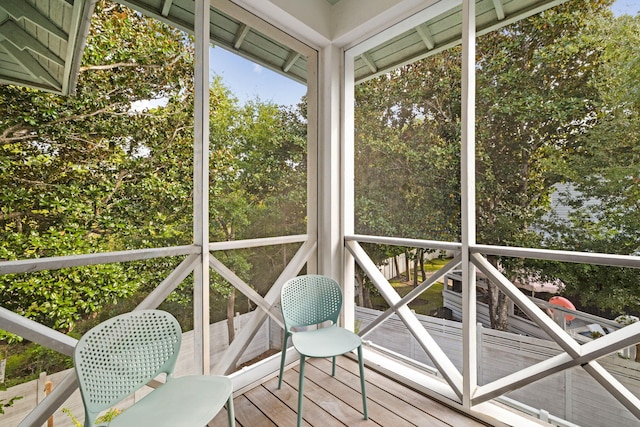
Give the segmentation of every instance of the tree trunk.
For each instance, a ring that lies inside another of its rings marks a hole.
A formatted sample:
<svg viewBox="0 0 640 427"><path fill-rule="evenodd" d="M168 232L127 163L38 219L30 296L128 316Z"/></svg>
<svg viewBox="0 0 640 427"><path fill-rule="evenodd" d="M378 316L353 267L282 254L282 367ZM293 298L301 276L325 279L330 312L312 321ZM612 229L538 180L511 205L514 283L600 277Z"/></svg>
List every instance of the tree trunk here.
<svg viewBox="0 0 640 427"><path fill-rule="evenodd" d="M508 299L504 293L492 282L488 282L489 306L489 312L491 327L493 329L502 331L506 331L508 326Z"/></svg>
<svg viewBox="0 0 640 427"><path fill-rule="evenodd" d="M640 343L636 344L636 349L635 362L640 362Z"/></svg>
<svg viewBox="0 0 640 427"><path fill-rule="evenodd" d="M283 257L282 261L284 266L286 266L288 264L287 259L287 245L282 245L283 249L282 253Z"/></svg>
<svg viewBox="0 0 640 427"><path fill-rule="evenodd" d="M421 276L421 280L423 283L426 279L425 263L424 262L425 255L425 251L426 250L422 249L420 251L420 266Z"/></svg>
<svg viewBox="0 0 640 427"><path fill-rule="evenodd" d="M227 301L227 323L229 340L229 344L231 344L235 337L235 323L234 325L235 317L235 289L232 287L230 295Z"/></svg>
<svg viewBox="0 0 640 427"><path fill-rule="evenodd" d="M406 276L406 280L409 281L410 279L410 266L409 253L407 252L405 252L405 258Z"/></svg>
<svg viewBox="0 0 640 427"><path fill-rule="evenodd" d="M419 261L418 259L419 251L418 251L414 260L413 282L413 286L414 288L418 286L418 279Z"/></svg>
<svg viewBox="0 0 640 427"><path fill-rule="evenodd" d="M355 279L357 284L356 305L361 306L363 306L364 300L363 280L359 272L356 272L355 277Z"/></svg>
<svg viewBox="0 0 640 427"><path fill-rule="evenodd" d="M373 308L370 292L368 288L366 287L363 288L364 307L371 308Z"/></svg>
<svg viewBox="0 0 640 427"><path fill-rule="evenodd" d="M394 255L393 258L394 265L397 279L398 277L399 279L401 275L399 266L398 257L397 255Z"/></svg>

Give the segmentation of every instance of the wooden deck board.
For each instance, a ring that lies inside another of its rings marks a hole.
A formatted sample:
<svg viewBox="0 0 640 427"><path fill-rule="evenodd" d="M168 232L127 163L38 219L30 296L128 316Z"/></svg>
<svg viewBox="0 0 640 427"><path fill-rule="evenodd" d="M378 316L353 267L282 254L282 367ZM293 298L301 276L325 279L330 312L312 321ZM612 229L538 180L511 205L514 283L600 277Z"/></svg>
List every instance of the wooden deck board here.
<svg viewBox="0 0 640 427"><path fill-rule="evenodd" d="M414 396L414 392L401 386L393 390L388 387L389 379L377 373L367 370L365 374L368 403L370 411L377 406L382 413L381 425L445 427L450 425L427 413L419 405L423 402L424 396ZM359 390L360 386L359 377L354 376L358 373L358 364L352 363L353 367L347 365L346 368L355 368L351 373L342 365L336 368L336 378L340 381L344 380L345 375L350 375L353 389L358 391L358 398L360 398ZM327 360L318 360L317 364L326 378L331 379L331 362ZM386 421L386 418L396 417L394 421ZM409 399L404 401L403 397L407 392Z"/></svg>
<svg viewBox="0 0 640 427"><path fill-rule="evenodd" d="M337 394L335 390L328 391L313 381L309 376L305 375L304 390L305 399L303 411L305 420L315 425L358 426L377 426L374 422L364 420L361 401L360 394L350 393L346 395ZM306 410L312 406L316 406L332 416L334 420L331 424L327 423L318 423L314 417ZM286 372L284 378L297 392L298 374L298 369L297 367ZM350 397L356 397L359 404L357 409L349 404ZM308 371L313 369L312 363L308 363L306 369Z"/></svg>
<svg viewBox="0 0 640 427"><path fill-rule="evenodd" d="M384 376L375 371L367 370L365 376L367 383L371 383L379 385L388 393L418 409L423 415L421 416L412 415L409 419L418 425L425 426L438 425L436 424L430 424L431 420L430 417L436 418L445 422L445 425L451 425L457 427L477 427L485 425L424 395ZM341 363L340 367L355 374L359 371L357 363L352 361L352 363ZM331 364L329 360L318 359L316 362L318 366L324 366L324 370L329 373ZM426 412L428 417L423 416Z"/></svg>
<svg viewBox="0 0 640 427"><path fill-rule="evenodd" d="M481 427L485 425L468 417L372 370L365 371L369 420L364 420L357 363L350 358L340 357L336 369L336 377L331 377L331 363L329 359L310 359L305 367L305 380L303 416L303 425L309 427L323 427L360 426L367 427L384 426L398 427L411 426L448 427ZM294 427L296 423L298 376L298 367L285 371L282 388L277 390L278 378L272 378L234 398L235 417L238 427ZM226 412L222 411L209 425L209 427L227 426Z"/></svg>
<svg viewBox="0 0 640 427"><path fill-rule="evenodd" d="M326 390L331 391L337 396L339 396L351 406L361 411L362 403L359 378L349 373L338 366L336 369L336 376L331 378L330 371L326 372L312 365L305 369L305 377L311 380ZM408 420L397 414L391 411L386 407L376 397L372 398L372 384L366 384L367 398L367 403L369 419L381 426L414 426ZM385 396L389 398L389 402L393 401L393 396ZM345 374L350 376L345 379ZM376 396L379 394L375 393L373 395Z"/></svg>

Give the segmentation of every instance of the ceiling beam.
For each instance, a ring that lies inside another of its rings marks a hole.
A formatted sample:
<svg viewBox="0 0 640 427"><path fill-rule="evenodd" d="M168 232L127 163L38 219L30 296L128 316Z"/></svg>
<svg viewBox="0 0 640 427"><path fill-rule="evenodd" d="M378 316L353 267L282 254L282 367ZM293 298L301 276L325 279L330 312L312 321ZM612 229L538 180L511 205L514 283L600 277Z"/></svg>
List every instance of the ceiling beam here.
<svg viewBox="0 0 640 427"><path fill-rule="evenodd" d="M162 10L161 12L162 16L167 17L169 14L170 9L173 3L173 0L165 0L163 4Z"/></svg>
<svg viewBox="0 0 640 427"><path fill-rule="evenodd" d="M241 46L250 30L250 26L249 28L246 24L241 24L239 27L237 32L236 32L233 44L234 49L238 50Z"/></svg>
<svg viewBox="0 0 640 427"><path fill-rule="evenodd" d="M282 69L283 72L288 72L298 59L301 55L301 54L293 50L289 53L289 54L287 59Z"/></svg>
<svg viewBox="0 0 640 427"><path fill-rule="evenodd" d="M5 40L5 41L0 42L0 46L25 70L32 76L41 82L45 82L47 86L58 91L61 90L59 82L49 74L45 68L28 53L15 47L13 44Z"/></svg>
<svg viewBox="0 0 640 427"><path fill-rule="evenodd" d="M0 8L4 9L15 21L27 20L40 27L59 39L63 41L68 41L68 35L61 29L57 26L38 10L30 4L23 0L3 0L0 4Z"/></svg>
<svg viewBox="0 0 640 427"><path fill-rule="evenodd" d="M429 50L433 49L435 46L435 42L433 37L426 23L420 25L415 28L417 32L428 49Z"/></svg>
<svg viewBox="0 0 640 427"><path fill-rule="evenodd" d="M496 12L497 18L500 21L504 19L505 19L505 14L503 6L501 0L493 0L493 2L494 8Z"/></svg>
<svg viewBox="0 0 640 427"><path fill-rule="evenodd" d="M363 61L368 67L372 73L376 73L378 70L377 66L376 66L375 62L371 56L368 52L366 52L360 55Z"/></svg>
<svg viewBox="0 0 640 427"><path fill-rule="evenodd" d="M4 36L4 38L18 49L22 51L27 49L47 59L52 61L61 66L65 65L64 60L60 58L35 38L24 30L13 21L6 21L0 25L0 35Z"/></svg>

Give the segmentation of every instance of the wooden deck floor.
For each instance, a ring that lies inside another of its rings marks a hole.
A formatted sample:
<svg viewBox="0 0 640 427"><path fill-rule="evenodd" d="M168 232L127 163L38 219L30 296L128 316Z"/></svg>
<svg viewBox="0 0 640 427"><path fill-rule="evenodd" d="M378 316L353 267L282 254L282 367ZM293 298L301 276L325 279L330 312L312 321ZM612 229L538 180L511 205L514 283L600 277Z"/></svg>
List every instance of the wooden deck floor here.
<svg viewBox="0 0 640 427"><path fill-rule="evenodd" d="M305 372L304 425L320 427L345 426L380 426L479 427L485 425L404 386L368 368L365 374L367 391L369 420L363 419L357 362L345 357L339 357L335 377L331 377L331 360L319 359L309 359ZM297 367L285 372L282 388L277 390L277 378L273 378L235 398L234 403L236 422L239 427L294 427L296 422L298 372ZM227 426L226 413L220 413L209 425L209 427Z"/></svg>

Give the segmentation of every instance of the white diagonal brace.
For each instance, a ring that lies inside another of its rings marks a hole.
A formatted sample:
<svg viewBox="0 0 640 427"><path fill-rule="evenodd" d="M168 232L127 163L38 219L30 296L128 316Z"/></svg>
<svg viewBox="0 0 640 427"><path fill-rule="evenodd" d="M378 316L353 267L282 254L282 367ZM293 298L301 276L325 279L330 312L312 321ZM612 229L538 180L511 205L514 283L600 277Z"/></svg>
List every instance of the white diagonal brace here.
<svg viewBox="0 0 640 427"><path fill-rule="evenodd" d="M3 307L0 307L0 329L13 333L30 341L32 341L54 350L65 355L72 356L77 340L60 332L25 317L19 315Z"/></svg>
<svg viewBox="0 0 640 427"><path fill-rule="evenodd" d="M196 264L200 261L200 256L197 254L193 254L184 259L148 296L134 309L137 310L154 309L160 305L169 295L190 273L194 271Z"/></svg>
<svg viewBox="0 0 640 427"><path fill-rule="evenodd" d="M461 254L457 254L454 258L420 285L414 289L389 308L382 314L375 319L359 332L360 336L364 337L371 332L378 326L395 313L399 307L408 304L418 297L425 291L439 280L446 274L454 268L460 263L462 257Z"/></svg>
<svg viewBox="0 0 640 427"><path fill-rule="evenodd" d="M523 311L561 347L565 351L572 357L577 359L581 354L581 349L579 344L544 312L482 256L478 254L472 254L471 259L473 263L477 267L493 282Z"/></svg>
<svg viewBox="0 0 640 427"><path fill-rule="evenodd" d="M284 328L284 324L280 316L276 315L270 304L257 292L236 275L236 274L227 267L220 261L212 255L209 257L209 263L211 267L232 285L246 296L276 321L280 327Z"/></svg>
<svg viewBox="0 0 640 427"><path fill-rule="evenodd" d="M560 354L482 386L478 388L473 398L473 405L492 399L505 393L519 388L551 375L573 367L594 363L599 358L634 344L640 341L640 323L636 323L595 340L582 345L581 350L582 356L574 358L565 353Z"/></svg>
<svg viewBox="0 0 640 427"><path fill-rule="evenodd" d="M397 308L396 313L427 354L457 396L462 397L462 376L454 365L437 343L426 330L408 307L405 305ZM396 306L400 299L399 295L395 291L358 243L354 241L346 242L347 248L390 306Z"/></svg>
<svg viewBox="0 0 640 427"><path fill-rule="evenodd" d="M40 426L46 423L47 421L55 412L74 392L78 387L78 382L75 370L71 370L63 379L46 398L31 411L18 425L18 427L27 427Z"/></svg>
<svg viewBox="0 0 640 427"><path fill-rule="evenodd" d="M640 419L640 400L605 369L600 365L594 362L592 362L582 367L608 391L623 405L639 419Z"/></svg>
<svg viewBox="0 0 640 427"><path fill-rule="evenodd" d="M249 321L242 328L228 348L219 359L212 370L212 374L225 374L235 369L235 365L254 337L268 316L264 310L255 310ZM300 248L289 264L285 268L272 287L267 293L264 299L271 307L279 302L280 290L286 281L298 274L317 249L317 241L306 241Z"/></svg>

